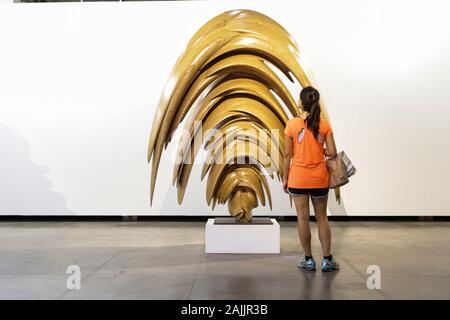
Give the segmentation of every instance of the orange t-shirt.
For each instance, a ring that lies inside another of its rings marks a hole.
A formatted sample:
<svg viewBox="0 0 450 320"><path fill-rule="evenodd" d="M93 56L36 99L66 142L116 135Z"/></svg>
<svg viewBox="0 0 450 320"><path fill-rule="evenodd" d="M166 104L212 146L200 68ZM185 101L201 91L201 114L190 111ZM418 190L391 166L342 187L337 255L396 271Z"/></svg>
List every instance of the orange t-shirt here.
<svg viewBox="0 0 450 320"><path fill-rule="evenodd" d="M329 187L329 174L326 166L324 154L324 143L326 138L332 131L331 127L325 119L321 118L319 128L319 135L318 139L314 138L312 131L307 128L303 118L295 117L287 122L284 132L288 137L292 138L293 146L293 155L290 167L288 182L288 187L293 188L325 188Z"/></svg>

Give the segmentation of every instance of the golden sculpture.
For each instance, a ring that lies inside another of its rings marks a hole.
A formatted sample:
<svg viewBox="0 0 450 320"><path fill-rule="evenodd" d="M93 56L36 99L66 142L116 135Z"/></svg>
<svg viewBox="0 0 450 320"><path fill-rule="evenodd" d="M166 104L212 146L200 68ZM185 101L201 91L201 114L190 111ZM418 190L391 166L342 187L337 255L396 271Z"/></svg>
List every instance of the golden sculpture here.
<svg viewBox="0 0 450 320"><path fill-rule="evenodd" d="M183 135L179 142L173 179L178 191L178 204L182 203L194 160L203 145L206 153L201 179L207 175L206 202L214 208L216 203L223 204L228 202L229 213L241 222L251 221L253 208L258 207L258 198L265 207L265 192L271 209L272 203L269 186L264 172L271 176L282 176L284 144L283 130L289 118L286 111L293 117L299 113L298 107L289 90L273 69L277 69L292 82L296 79L302 87L312 85L300 62L300 54L296 43L284 28L266 15L250 10L233 10L218 15L201 27L190 40L184 53L178 58L164 89L153 121L148 148L148 161L152 160L151 170L150 201L152 201L158 169L163 149L167 147L180 123L185 120ZM321 102L322 112L327 119L325 107ZM197 138L201 143L194 143Z"/></svg>

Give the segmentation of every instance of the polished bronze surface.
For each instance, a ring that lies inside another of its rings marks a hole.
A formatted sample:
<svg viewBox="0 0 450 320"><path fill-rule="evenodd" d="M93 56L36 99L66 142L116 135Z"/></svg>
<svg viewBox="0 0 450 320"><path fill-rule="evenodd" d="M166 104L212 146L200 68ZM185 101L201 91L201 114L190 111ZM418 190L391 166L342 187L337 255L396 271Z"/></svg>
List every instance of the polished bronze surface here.
<svg viewBox="0 0 450 320"><path fill-rule="evenodd" d="M258 202L265 206L267 201L272 209L272 201L266 175L280 178L283 174L284 137L283 130L289 117L299 115L299 108L282 78L298 83L302 87L313 84L302 66L298 47L295 41L281 25L265 15L251 10L233 10L221 14L210 20L196 32L175 64L163 92L153 121L148 148L148 161L152 160L151 168L150 201L153 197L158 169L163 149L167 147L180 123L184 121L183 133L178 146L172 180L178 191L178 203L182 203L193 164L199 152L206 152L201 178L207 177L206 201L214 210L215 205L227 203L230 214L239 221L247 222L252 220L252 210L258 206ZM325 107L321 101L322 114L327 118Z"/></svg>

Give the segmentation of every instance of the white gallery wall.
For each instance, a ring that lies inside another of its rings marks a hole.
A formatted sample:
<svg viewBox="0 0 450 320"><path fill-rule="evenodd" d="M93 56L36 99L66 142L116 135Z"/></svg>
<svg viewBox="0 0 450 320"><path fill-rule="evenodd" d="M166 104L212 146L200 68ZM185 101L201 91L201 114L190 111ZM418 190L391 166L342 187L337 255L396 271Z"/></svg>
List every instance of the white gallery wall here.
<svg viewBox="0 0 450 320"><path fill-rule="evenodd" d="M146 149L152 120L161 92L173 65L193 33L213 16L234 9L255 9L270 16L286 28L298 42L306 64L313 74L328 108L338 148L346 151L359 171L342 190L343 203L338 206L330 196L330 215L450 215L449 189L450 173L450 36L449 4L443 1L189 1L104 3L0 4L0 215L227 215L227 208L220 206L212 212L205 202L205 181L200 181L200 165L196 166L191 175L184 203L180 207L176 200L176 189L171 184L173 154L176 141L171 143L161 162L153 207L149 205L149 166L146 161ZM278 181L271 181L274 209L259 207L254 214L286 215L294 213Z"/></svg>

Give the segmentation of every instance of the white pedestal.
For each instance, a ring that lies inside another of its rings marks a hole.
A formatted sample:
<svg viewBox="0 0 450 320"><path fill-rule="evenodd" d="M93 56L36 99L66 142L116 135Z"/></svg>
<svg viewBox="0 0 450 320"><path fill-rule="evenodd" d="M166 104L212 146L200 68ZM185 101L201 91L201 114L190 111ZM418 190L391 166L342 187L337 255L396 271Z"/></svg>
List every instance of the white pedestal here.
<svg viewBox="0 0 450 320"><path fill-rule="evenodd" d="M275 219L270 219L273 224L214 224L214 219L208 219L205 230L205 249L206 253L267 253L275 254L280 253L280 227L278 223Z"/></svg>

